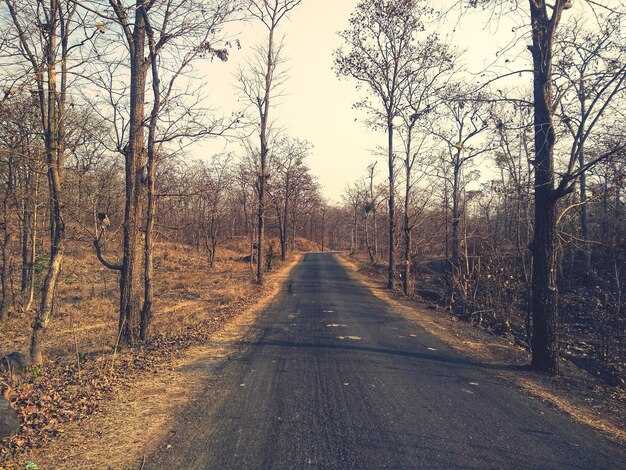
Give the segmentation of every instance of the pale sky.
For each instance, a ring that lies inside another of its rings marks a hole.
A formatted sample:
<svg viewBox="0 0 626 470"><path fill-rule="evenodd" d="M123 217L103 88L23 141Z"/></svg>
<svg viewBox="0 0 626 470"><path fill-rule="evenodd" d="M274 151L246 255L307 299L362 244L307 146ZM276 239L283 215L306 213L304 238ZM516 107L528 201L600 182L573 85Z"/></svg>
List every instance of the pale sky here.
<svg viewBox="0 0 626 470"><path fill-rule="evenodd" d="M271 112L278 125L290 136L311 141L314 146L308 164L322 186L324 194L331 202L338 202L347 184L363 177L367 166L376 159L373 152L377 147L386 145L386 134L372 131L364 126L364 114L351 108L360 96L355 88L355 81L346 79L339 80L332 69L333 52L342 44L336 32L347 27L349 17L358 0L305 0L280 27L280 34L285 34L285 54L288 59L289 77L284 87L284 94ZM229 114L242 106L237 100L235 73L252 51L252 45L263 38L263 29L253 24L241 25L237 35L242 45L242 50L233 50L227 63L212 62L206 68L209 89L217 92L209 95L211 105L220 109L223 114ZM465 62L475 70L494 57L497 46L492 44L495 31L484 30L485 21L469 16L453 35L452 42L469 50ZM222 139L197 145L191 152L193 158L204 158L225 150L231 150L239 155L243 152L238 144L225 145ZM503 28L501 24L498 32L502 32L501 46L512 38L511 27ZM378 167L385 169L384 157ZM438 25L439 30L453 27ZM380 178L385 177L381 169Z"/></svg>

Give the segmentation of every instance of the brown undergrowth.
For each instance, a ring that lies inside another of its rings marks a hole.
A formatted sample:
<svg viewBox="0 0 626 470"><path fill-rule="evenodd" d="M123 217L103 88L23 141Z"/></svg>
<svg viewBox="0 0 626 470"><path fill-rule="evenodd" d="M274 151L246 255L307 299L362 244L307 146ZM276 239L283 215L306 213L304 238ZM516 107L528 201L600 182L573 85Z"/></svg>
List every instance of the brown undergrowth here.
<svg viewBox="0 0 626 470"><path fill-rule="evenodd" d="M340 253L337 257L349 273L369 288L372 294L385 301L392 309L406 318L418 324L431 334L444 342L462 354L482 364L487 364L499 375L533 396L570 415L573 419L600 430L621 443L626 444L626 393L622 387L609 386L583 369L564 359L561 365L561 375L557 377L550 377L533 372L526 367L530 360L529 351L507 338L498 336L460 321L456 317L436 307L416 302L386 288L386 279L378 273L368 268L368 262Z"/></svg>
<svg viewBox="0 0 626 470"><path fill-rule="evenodd" d="M52 321L46 344L47 362L43 368L29 369L26 374L11 382L6 375L1 379L12 386L10 399L22 422L22 429L19 434L3 441L0 447L0 469L24 468L31 461L41 468L76 468L76 462L80 462L80 468L123 468L161 437L175 411L193 395L205 377L192 371L191 365L198 360L216 360L227 353L229 338L242 334L258 312L278 291L282 281L299 257L294 255L285 263L276 262L262 287L254 284L250 265L243 260L247 250L245 239L227 243L219 252L217 264L209 270L204 254L186 246L164 243L158 244L156 260L156 303L152 340L139 347L119 351L116 345L116 325L117 280L115 274L101 267L92 255L77 250L68 254L60 287L60 311ZM14 314L0 334L0 357L12 351L27 352L29 315ZM314 249L308 241L299 241L300 250Z"/></svg>

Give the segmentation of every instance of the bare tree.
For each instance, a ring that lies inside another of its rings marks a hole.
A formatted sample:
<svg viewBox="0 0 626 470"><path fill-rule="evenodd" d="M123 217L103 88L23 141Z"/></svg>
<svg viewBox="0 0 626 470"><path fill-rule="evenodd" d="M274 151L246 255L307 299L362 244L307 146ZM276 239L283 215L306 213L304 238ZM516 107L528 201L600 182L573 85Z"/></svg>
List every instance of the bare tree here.
<svg viewBox="0 0 626 470"><path fill-rule="evenodd" d="M14 31L15 49L24 61L25 73L35 85L46 156L49 195L50 217L50 262L42 289L41 303L35 317L31 339L30 352L32 361L39 364L43 361L42 343L55 303L56 289L64 255L65 225L63 214L63 170L65 159L65 128L68 79L68 58L72 49L78 50L83 42L71 47L68 40L78 25L76 18L76 4L66 0L38 0L32 4L23 5L11 0L7 0L6 4L11 18Z"/></svg>
<svg viewBox="0 0 626 470"><path fill-rule="evenodd" d="M372 114L372 125L377 128L383 127L387 133L389 193L388 288L393 288L395 276L394 242L395 236L395 187L394 120L399 114L401 103L401 96L406 86L415 57L415 47L416 33L424 28L418 15L424 13L425 9L416 7L422 2L414 0L362 0L357 5L350 19L350 28L339 33L346 47L335 52L335 70L339 76L348 76L357 80L359 84L365 85L377 102L373 103L368 97L356 105Z"/></svg>
<svg viewBox="0 0 626 470"><path fill-rule="evenodd" d="M276 43L276 32L280 22L303 0L248 0L247 6L249 14L267 29L267 42L257 49L257 57L255 62L248 63L248 71L239 73L242 91L256 109L258 113L259 136L260 140L258 181L257 241L256 258L257 258L256 277L258 284L263 282L263 250L265 227L266 203L266 192L269 148L268 139L270 125L269 114L274 92L284 79L284 75L279 72L278 68L282 62L280 55L281 45Z"/></svg>
<svg viewBox="0 0 626 470"><path fill-rule="evenodd" d="M625 144L618 139L610 139L600 152L581 166L580 158L584 151L584 144L590 137L594 126L609 107L609 103L617 95L612 92L621 88L624 78L623 60L616 64L614 78L602 85L597 95L605 98L594 100L594 117L578 126L579 133L574 129L575 139L565 170L557 172L555 168L555 150L559 150L557 146L561 93L557 83L558 75L555 71L555 62L564 51L556 46L562 29L564 16L573 8L583 8L590 21L596 21L598 14L610 13L623 18L624 12L622 2L610 0L606 2L557 0L550 2L543 0L530 0L527 9L531 43L528 47L532 61L532 101L534 136L534 157L532 161L534 169L534 235L530 247L533 257L532 288L532 365L534 369L554 375L558 373L559 343L558 339L559 321L557 299L558 246L557 223L559 216L557 209L558 202L574 191L576 182L593 166L622 152ZM469 0L469 4L475 7L479 4L502 11L502 6L507 5L507 11L517 14L522 8L522 2L511 3L500 0ZM570 46L579 47L579 43L566 40ZM496 78L496 80L520 72L516 71ZM582 116L588 116L590 112L588 108L582 111ZM585 86L584 79L580 86Z"/></svg>
<svg viewBox="0 0 626 470"><path fill-rule="evenodd" d="M276 142L273 148L273 157L271 163L273 170L272 183L268 189L271 194L277 217L281 250L281 260L285 260L287 255L291 206L297 204L298 197L303 185L309 183L308 175L308 168L304 162L312 146L309 142L298 139L282 138Z"/></svg>
<svg viewBox="0 0 626 470"><path fill-rule="evenodd" d="M441 111L442 117L439 127L433 127L433 133L441 139L446 145L446 151L452 171L451 178L451 234L450 238L451 252L450 262L454 271L458 271L460 265L459 260L459 225L461 218L461 193L465 184L462 180L462 172L467 164L482 154L494 150L491 141L480 141L486 134L489 129L490 109L489 104L482 101L470 98L466 91L454 84L447 90Z"/></svg>
<svg viewBox="0 0 626 470"><path fill-rule="evenodd" d="M622 32L623 26L623 16L612 11L596 15L597 22L592 29L586 26L584 21L575 18L565 24L562 33L557 39L556 49L558 56L555 66L556 75L555 84L557 95L555 102L558 106L556 113L571 135L570 160L568 167L568 173L579 171L579 194L581 203L579 213L581 234L583 246L581 252L584 271L589 274L592 268L592 263L588 212L587 177L588 160L585 150L586 144L591 150L592 158L608 150L606 142L611 140L612 129L610 118L617 98L624 95L626 88L626 66L622 63L626 46Z"/></svg>
<svg viewBox="0 0 626 470"><path fill-rule="evenodd" d="M375 191L375 186L374 182L375 176L376 161L367 167L367 176L366 178L368 190L368 198L365 209L366 215L366 225L365 229L366 243L371 264L374 263L378 257L378 229L377 222L378 202L379 196L378 191ZM369 222L370 215L372 220L371 231Z"/></svg>
<svg viewBox="0 0 626 470"><path fill-rule="evenodd" d="M15 193L15 168L16 164L15 159L12 155L8 155L6 161L6 179L3 183L4 189L4 193L2 199L2 218L0 221L0 228L2 231L2 236L0 239L0 286L1 290L0 307L0 321L6 320L8 308L10 307L13 300L9 286L9 280L11 273L12 242L14 235L11 229L15 218L17 207L17 201Z"/></svg>
<svg viewBox="0 0 626 470"><path fill-rule="evenodd" d="M153 314L154 294L153 280L154 274L153 260L154 242L154 231L156 212L156 170L158 161L159 147L175 138L187 138L196 139L203 136L220 135L236 124L237 118L225 123L220 120L206 121L206 129L198 129L191 125L167 107L174 94L176 82L197 57L215 57L225 62L228 58L228 51L217 36L216 31L233 16L237 9L238 2L233 0L223 0L201 7L190 7L187 3L167 0L165 12L160 15L157 32L147 10L142 10L148 43L152 91L152 107L148 124L148 135L146 157L145 184L147 189L146 226L144 237L144 299L141 312L140 329L140 339L146 341ZM169 68L159 66L162 50L166 44L175 47L176 53L183 55L177 63L173 56L168 57L170 63L176 63L175 67L162 85L163 76L159 68ZM158 136L158 124L167 121L166 129ZM185 108L183 115L192 116L191 108ZM178 16L178 21L174 25L169 18L173 15ZM211 266L213 265L215 245L213 247ZM168 115L166 119L162 116L164 108ZM201 13L199 22L195 17Z"/></svg>
<svg viewBox="0 0 626 470"><path fill-rule="evenodd" d="M559 354L558 333L556 228L557 216L556 205L558 200L573 191L575 182L586 169L624 149L624 143L617 142L581 168L576 168L578 152L573 152L565 173L557 180L554 167L554 154L556 138L554 116L558 99L554 94L553 80L555 41L564 12L571 7L573 3L563 0L556 0L552 6L545 1L530 1L530 16L532 32L532 43L529 47L533 63L533 82L535 145L535 207L534 236L531 246L533 257L532 304L533 315L532 364L536 369L553 374L558 374L558 358ZM622 69L621 75L609 85L609 90L623 83L626 69ZM591 129L587 128L581 136L580 144L590 136Z"/></svg>
<svg viewBox="0 0 626 470"><path fill-rule="evenodd" d="M204 169L202 177L201 199L206 212L202 215L203 219L201 223L205 246L207 251L209 267L213 268L215 262L218 244L223 235L224 227L224 222L226 218L226 202L231 183L230 165L232 161L232 156L228 155L224 156L214 156L211 166Z"/></svg>
<svg viewBox="0 0 626 470"><path fill-rule="evenodd" d="M128 57L117 57L110 61L98 84L107 91L112 110L110 119L116 129L116 148L125 158L126 197L123 228L123 254L121 264L105 260L100 245L100 235L93 236L98 258L109 268L120 271L120 291L119 326L120 336L125 344L132 345L138 339L147 340L153 307L153 254L156 194L156 170L162 146L177 139L192 139L223 132L222 123L228 129L236 120L225 123L205 120L206 116L193 112L193 106L198 103L177 89L176 82L188 72L194 59L206 56L227 60L228 53L219 36L221 25L232 18L239 3L234 0L221 0L217 2L189 2L185 0L135 1L133 6L127 6L120 0L108 0L113 12L99 11L100 17L117 24L128 51ZM115 90L113 77L124 64L128 69L130 86L123 84L120 90ZM152 107L149 116L145 115L146 103L151 101ZM151 85L152 99L146 98L147 84ZM128 102L128 116L126 121L125 102ZM81 7L90 8L86 2L81 2ZM143 273L143 304L141 285ZM165 56L169 46L172 52ZM146 220L143 234L144 215Z"/></svg>
<svg viewBox="0 0 626 470"><path fill-rule="evenodd" d="M414 226L410 208L413 186L427 174L423 171L416 180L413 170L418 158L423 168L430 159L432 154L432 144L428 145L429 126L426 122L439 103L439 98L442 94L443 89L449 81L455 59L454 53L444 44L440 42L436 34L431 34L416 44L415 61L408 73L407 83L401 96L402 100L399 113L402 123L398 130L404 149L402 161L405 169L405 186L403 220L404 255L403 264L403 293L408 296L411 272L411 237ZM417 136L417 146L415 141Z"/></svg>

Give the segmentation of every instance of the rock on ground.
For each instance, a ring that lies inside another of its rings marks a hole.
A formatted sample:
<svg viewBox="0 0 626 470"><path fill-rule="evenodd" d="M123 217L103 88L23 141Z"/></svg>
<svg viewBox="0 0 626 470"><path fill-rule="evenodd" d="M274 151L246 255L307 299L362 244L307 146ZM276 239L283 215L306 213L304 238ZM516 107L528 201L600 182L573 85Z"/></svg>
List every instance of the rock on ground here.
<svg viewBox="0 0 626 470"><path fill-rule="evenodd" d="M0 396L0 439L18 432L20 426L17 414L10 405L8 401L2 396Z"/></svg>

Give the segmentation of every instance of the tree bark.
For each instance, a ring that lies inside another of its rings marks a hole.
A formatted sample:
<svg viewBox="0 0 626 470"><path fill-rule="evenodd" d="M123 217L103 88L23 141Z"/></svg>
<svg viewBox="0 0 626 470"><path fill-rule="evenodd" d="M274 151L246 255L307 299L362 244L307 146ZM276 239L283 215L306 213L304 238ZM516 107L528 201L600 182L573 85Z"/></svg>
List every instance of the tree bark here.
<svg viewBox="0 0 626 470"><path fill-rule="evenodd" d="M282 228L280 232L281 254L281 260L285 261L286 259L288 243L288 226L289 207L290 187L290 177L288 172L286 179L286 184L284 201L282 223Z"/></svg>
<svg viewBox="0 0 626 470"><path fill-rule="evenodd" d="M556 204L558 197L554 188L554 162L553 155L555 140L552 113L552 85L551 81L554 35L563 8L562 1L557 0L551 18L549 18L545 2L537 2L530 0L532 31L532 43L531 50L534 68L533 83L534 111L535 177L535 201L534 235L531 247L533 257L532 298L531 302L532 308L533 332L531 344L533 368L554 375L559 374L558 360L559 352L558 333L556 230Z"/></svg>
<svg viewBox="0 0 626 470"><path fill-rule="evenodd" d="M403 293L405 296L409 296L410 286L411 264L410 256L411 234L412 231L410 223L409 210L410 205L411 173L411 166L409 160L409 155L407 152L407 160L405 163L406 176L404 209L404 222L403 226L404 238L404 262L403 285Z"/></svg>
<svg viewBox="0 0 626 470"><path fill-rule="evenodd" d="M369 203L372 205L366 217L366 225L365 229L366 233L366 241L369 255L371 263L375 263L378 255L377 232L377 210L374 192L374 184L373 184L376 162L368 167L369 176ZM368 229L367 225L369 221L369 215L372 214L372 234L371 241L370 243Z"/></svg>
<svg viewBox="0 0 626 470"><path fill-rule="evenodd" d="M411 159L412 147L412 136L415 120L413 119L409 121L407 128L407 133L404 164L405 168L405 193L404 197L403 228L404 256L403 264L404 266L403 273L403 295L409 296L410 287L411 265L410 253L411 241L411 234L412 230L409 213L410 205L412 167L414 160Z"/></svg>
<svg viewBox="0 0 626 470"><path fill-rule="evenodd" d="M37 174L36 178L33 210L32 217L32 222L31 243L29 259L29 277L27 301L24 308L26 311L30 310L32 304L34 300L35 282L35 264L37 253L37 224L38 208L39 204L38 200L39 178Z"/></svg>
<svg viewBox="0 0 626 470"><path fill-rule="evenodd" d="M22 204L22 221L21 244L21 270L20 291L22 298L22 304L25 305L32 280L31 274L34 260L30 258L32 252L29 246L34 231L33 224L33 207L37 206L32 200L37 192L33 182L36 177L33 172L26 168L24 172L24 188L25 192Z"/></svg>
<svg viewBox="0 0 626 470"><path fill-rule="evenodd" d="M157 122L161 105L160 82L157 61L157 53L153 30L147 21L146 12L142 11L149 42L151 73L152 80L153 102L149 123L146 168L147 205L146 210L146 227L144 239L144 301L141 312L140 327L140 340L147 341L153 315L154 293L153 279L154 275L154 230L156 214L156 202L155 185L157 152L156 141ZM211 258L211 267L214 262Z"/></svg>
<svg viewBox="0 0 626 470"><path fill-rule="evenodd" d="M129 141L125 151L125 202L123 240L123 259L120 280L120 312L118 325L121 340L125 345L132 346L140 336L139 314L141 303L140 294L142 241L141 236L142 203L143 195L143 173L146 160L144 141L145 90L147 69L144 55L146 39L145 21L141 10L145 7L145 2L137 0L135 8L135 21L130 48L131 55L130 104L129 131Z"/></svg>
<svg viewBox="0 0 626 470"><path fill-rule="evenodd" d="M48 178L50 194L50 208L51 218L50 222L51 234L50 262L43 286L41 303L34 320L30 345L30 351L31 361L35 364L41 364L43 360L42 342L53 310L57 285L64 255L65 227L62 215L62 183L61 179L63 160L62 154L63 146L59 144L59 140L64 134L64 119L60 118L64 110L61 105L63 100L59 98L57 87L56 58L57 38L56 30L59 20L64 21L59 17L60 9L59 0L50 0L48 39L46 46L47 88L47 119L45 133L46 155L48 167ZM60 94L65 94L63 88ZM63 85L66 80L62 79Z"/></svg>
<svg viewBox="0 0 626 470"><path fill-rule="evenodd" d="M458 229L460 218L460 167L460 154L461 150L458 150L455 161L453 171L452 203L451 220L451 238L450 242L451 248L451 260L453 275L457 277L460 264L459 259L459 242Z"/></svg>
<svg viewBox="0 0 626 470"><path fill-rule="evenodd" d="M6 320L7 316L7 311L12 301L11 292L9 286L9 282L13 234L12 233L12 215L14 211L13 205L14 199L14 174L14 159L10 155L7 162L7 179L2 208L2 220L1 224L3 232L1 251L2 264L0 268L0 285L1 289L0 306L0 321Z"/></svg>
<svg viewBox="0 0 626 470"><path fill-rule="evenodd" d="M268 146L268 119L273 78L274 58L274 41L275 23L273 18L272 23L269 28L268 45L264 91L264 98L262 103L259 103L261 124L260 135L260 142L261 146L259 184L258 190L259 194L257 233L257 264L256 275L257 283L262 284L264 272L263 267L263 251L265 223L266 197L267 166Z"/></svg>

